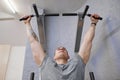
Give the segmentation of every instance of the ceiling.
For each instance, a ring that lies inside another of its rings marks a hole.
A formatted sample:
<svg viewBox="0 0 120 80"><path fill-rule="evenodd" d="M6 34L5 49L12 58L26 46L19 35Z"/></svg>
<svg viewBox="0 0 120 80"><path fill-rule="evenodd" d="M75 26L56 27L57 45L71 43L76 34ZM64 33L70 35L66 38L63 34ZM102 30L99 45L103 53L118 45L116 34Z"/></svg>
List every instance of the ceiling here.
<svg viewBox="0 0 120 80"><path fill-rule="evenodd" d="M3 12L7 14L9 14L13 16L21 16L33 13L32 4L36 4L38 8L41 8L46 10L46 12L51 13L57 13L68 12L72 12L78 10L76 9L80 9L80 7L88 0L11 0L17 13L18 14L13 14L11 10L9 8L5 1L7 0L0 0L0 13L2 12L3 15Z"/></svg>
<svg viewBox="0 0 120 80"><path fill-rule="evenodd" d="M13 14L9 7L8 6L5 1L7 0L0 0L0 44L3 43L18 45L25 45L25 37L26 39L25 33L26 35L25 31L25 27L21 27L21 26L25 26L18 21L18 19L22 16L32 14L34 13L34 11L32 7L32 4L36 4L37 6L37 8L41 8L46 10L46 13L58 13L69 12L73 12L79 9L80 9L81 6L85 4L84 3L88 0L11 0L17 13L18 14ZM16 36L16 40L15 38ZM17 36L18 35L20 36Z"/></svg>

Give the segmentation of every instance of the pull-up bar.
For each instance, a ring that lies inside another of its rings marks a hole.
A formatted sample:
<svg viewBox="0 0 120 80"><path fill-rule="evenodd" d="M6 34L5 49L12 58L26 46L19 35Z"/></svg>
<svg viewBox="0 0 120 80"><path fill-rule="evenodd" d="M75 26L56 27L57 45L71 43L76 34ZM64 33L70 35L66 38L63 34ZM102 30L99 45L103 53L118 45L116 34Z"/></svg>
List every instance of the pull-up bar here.
<svg viewBox="0 0 120 80"><path fill-rule="evenodd" d="M82 12L84 13L80 15L79 13L78 18L79 16L78 21L77 28L76 39L74 52L78 53L80 45L82 32L83 28L84 20L85 15L86 15L89 8L88 4L85 8L84 12Z"/></svg>
<svg viewBox="0 0 120 80"><path fill-rule="evenodd" d="M50 13L52 14L48 14L38 15L41 16L59 16L59 13ZM19 19L19 21L26 20L28 17L24 18ZM31 17L35 17L36 16L37 18L37 15L30 15Z"/></svg>
<svg viewBox="0 0 120 80"><path fill-rule="evenodd" d="M39 16L59 16L60 14L59 13L48 13L46 14L45 13L41 15L39 15L37 8L35 4L33 4L33 7L36 15L30 15L32 17L36 16L36 17L39 17ZM62 16L79 16L80 15L80 13L62 13ZM86 7L82 15L82 19L84 19L85 16L89 16L90 18L91 14L86 14L89 7L88 5ZM21 19L19 19L21 22L22 20L26 20L29 17L26 17L26 18L21 18ZM99 19L99 20L102 20L102 17L99 17L95 19ZM95 18L95 17L94 18Z"/></svg>
<svg viewBox="0 0 120 80"><path fill-rule="evenodd" d="M78 16L80 14L78 13L63 13L62 16ZM100 17L96 18L97 17L92 16L96 19L102 20L104 18ZM91 15L92 14L87 14L84 16L86 16L90 17Z"/></svg>
<svg viewBox="0 0 120 80"><path fill-rule="evenodd" d="M79 14L78 13L63 13L62 16L78 16ZM43 14L43 16L59 16L60 15L59 13L49 13L49 14ZM19 19L21 22L22 20L26 20L28 17L27 18L21 18L21 19ZM104 19L102 17L99 17L95 19L99 19L100 20ZM91 14L86 14L86 16L90 17L91 16ZM36 15L30 15L31 17L35 17ZM94 17L95 18L95 17Z"/></svg>
<svg viewBox="0 0 120 80"><path fill-rule="evenodd" d="M79 50L80 45L82 30L85 16L89 16L90 18L91 14L87 14L87 12L89 8L89 7L87 4L83 13L62 13L62 16L78 16L79 18L77 28L76 40L75 45L75 50L73 51L78 52ZM59 16L59 13L53 13L47 14L43 12L42 15L39 15L37 8L35 4L33 4L33 8L35 12L35 15L29 15L32 17L36 16L38 23L40 23L39 17L42 16L42 17L49 16ZM42 30L40 29L42 31L41 36L44 37L46 37L44 35L44 31L42 27ZM19 19L20 21L28 19L28 17L24 18ZM93 17L100 20L102 20L102 17L97 17L99 18ZM40 25L42 24L38 24L38 26ZM40 40L43 41L44 43L44 40Z"/></svg>

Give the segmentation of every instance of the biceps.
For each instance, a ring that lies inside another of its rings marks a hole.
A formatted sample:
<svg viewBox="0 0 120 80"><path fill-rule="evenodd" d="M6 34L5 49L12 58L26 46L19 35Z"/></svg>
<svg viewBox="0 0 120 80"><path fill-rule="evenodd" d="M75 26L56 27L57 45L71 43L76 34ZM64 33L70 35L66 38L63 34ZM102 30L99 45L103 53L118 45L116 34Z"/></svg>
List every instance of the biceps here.
<svg viewBox="0 0 120 80"><path fill-rule="evenodd" d="M45 54L42 47L39 43L40 42L34 41L36 42L32 42L31 45L31 46L33 57L36 63L39 65L41 64L45 56Z"/></svg>
<svg viewBox="0 0 120 80"><path fill-rule="evenodd" d="M81 46L81 50L80 48L79 54L85 63L87 63L88 59L89 59L92 46L92 43L90 42L88 43L83 43Z"/></svg>

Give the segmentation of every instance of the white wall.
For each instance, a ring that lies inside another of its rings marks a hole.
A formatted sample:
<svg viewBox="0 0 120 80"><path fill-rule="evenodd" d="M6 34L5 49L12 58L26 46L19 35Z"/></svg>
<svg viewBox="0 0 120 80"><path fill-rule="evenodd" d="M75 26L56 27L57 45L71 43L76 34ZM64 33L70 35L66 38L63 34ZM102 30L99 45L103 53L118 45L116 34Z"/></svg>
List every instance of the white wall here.
<svg viewBox="0 0 120 80"><path fill-rule="evenodd" d="M17 20L6 20L0 21L0 44L7 44L14 45L18 46L16 45L25 46L26 40L26 34L25 25L24 27L23 22L20 22L20 21L16 19Z"/></svg>
<svg viewBox="0 0 120 80"><path fill-rule="evenodd" d="M6 76L5 80L22 80L23 69L24 61L25 51L25 47L23 46L12 46L11 49L9 58L7 72L6 71Z"/></svg>
<svg viewBox="0 0 120 80"><path fill-rule="evenodd" d="M25 50L25 46L12 46L7 44L4 44L0 45L0 80L22 80L23 68L24 62Z"/></svg>
<svg viewBox="0 0 120 80"><path fill-rule="evenodd" d="M8 65L9 58L11 47L10 45L2 45L4 44L0 45L0 80L5 80L6 73Z"/></svg>

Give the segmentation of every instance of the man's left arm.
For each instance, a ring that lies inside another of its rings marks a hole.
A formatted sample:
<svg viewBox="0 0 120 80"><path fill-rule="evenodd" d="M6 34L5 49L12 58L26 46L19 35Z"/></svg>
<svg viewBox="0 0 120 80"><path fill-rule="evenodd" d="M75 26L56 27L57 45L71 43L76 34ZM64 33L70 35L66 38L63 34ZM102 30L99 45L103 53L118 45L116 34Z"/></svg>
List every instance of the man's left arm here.
<svg viewBox="0 0 120 80"><path fill-rule="evenodd" d="M98 17L100 16L96 14L92 14L94 15L91 15L90 20L91 20L91 24L89 28L84 37L83 41L79 50L79 51L78 55L81 56L82 59L85 64L87 63L89 59L92 46L92 42L94 38L95 34L96 25L98 21L98 19L93 18L93 16L97 18Z"/></svg>

